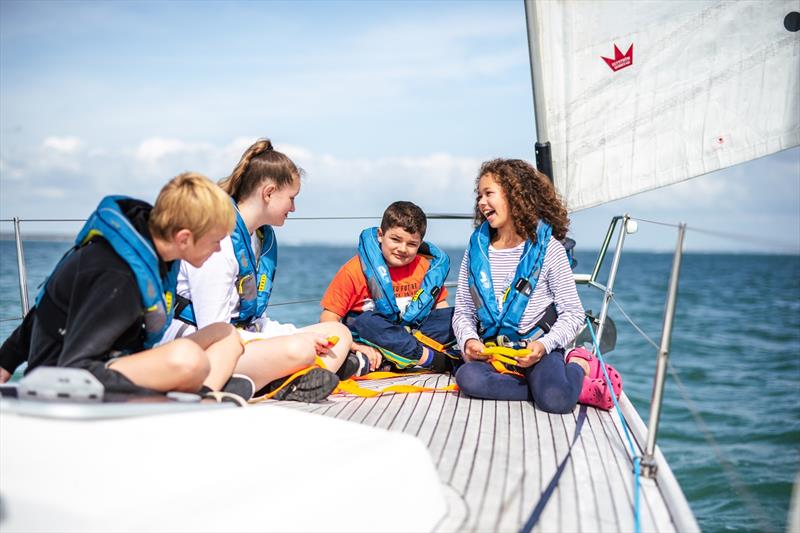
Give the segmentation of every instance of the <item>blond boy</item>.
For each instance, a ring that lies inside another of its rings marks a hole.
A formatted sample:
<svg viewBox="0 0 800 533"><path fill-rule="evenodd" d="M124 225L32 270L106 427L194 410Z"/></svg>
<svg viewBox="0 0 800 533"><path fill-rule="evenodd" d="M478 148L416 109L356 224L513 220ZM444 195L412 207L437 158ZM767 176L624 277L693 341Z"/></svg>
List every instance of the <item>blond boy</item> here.
<svg viewBox="0 0 800 533"><path fill-rule="evenodd" d="M238 333L228 324L212 324L190 336L160 346L156 344L172 318L177 271L181 259L199 267L219 248L219 242L233 230L234 212L230 200L215 184L200 174L184 173L174 178L163 187L153 207L143 201L120 196L106 197L91 216L76 240L75 246L56 267L42 288L35 305L0 349L0 383L5 382L19 365L27 359L29 371L43 365L88 369L111 392L131 393L143 390L197 392L204 387L219 391L228 381L242 351Z"/></svg>

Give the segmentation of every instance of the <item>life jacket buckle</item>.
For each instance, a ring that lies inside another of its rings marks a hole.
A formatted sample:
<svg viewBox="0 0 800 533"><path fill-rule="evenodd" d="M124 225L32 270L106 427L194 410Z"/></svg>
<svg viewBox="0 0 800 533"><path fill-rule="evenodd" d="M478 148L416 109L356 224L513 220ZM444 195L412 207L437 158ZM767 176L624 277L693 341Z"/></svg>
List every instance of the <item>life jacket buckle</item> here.
<svg viewBox="0 0 800 533"><path fill-rule="evenodd" d="M530 296L532 291L531 290L531 284L527 278L519 278L515 284L514 287L516 291L522 293L526 296Z"/></svg>

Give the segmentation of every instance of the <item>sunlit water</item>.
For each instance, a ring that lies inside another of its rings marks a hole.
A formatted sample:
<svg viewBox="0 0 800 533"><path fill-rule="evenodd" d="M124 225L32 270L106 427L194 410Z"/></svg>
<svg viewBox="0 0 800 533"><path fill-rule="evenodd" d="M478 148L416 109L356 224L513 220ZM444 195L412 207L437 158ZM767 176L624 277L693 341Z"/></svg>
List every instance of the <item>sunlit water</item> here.
<svg viewBox="0 0 800 533"><path fill-rule="evenodd" d="M668 378L658 440L704 531L767 529L773 531L785 529L791 489L800 461L800 256L699 255L685 255L670 359L730 469L726 470L689 411L672 377ZM303 325L318 320L318 300L337 268L355 252L351 248L283 247L281 251L272 304L311 299L310 303L271 306L272 318ZM625 253L617 280L616 297L624 309L654 341L659 342L671 256L665 254ZM627 393L646 422L657 351L632 328L613 304L609 315L617 322L619 342L607 359L622 372ZM0 319L20 317L19 293L14 242L0 240ZM67 243L27 242L25 248L31 299L37 287L65 251ZM585 307L597 310L601 306L599 293L580 289ZM578 272L587 272L595 259L592 253L578 253ZM450 250L453 263L450 279L455 280L463 250ZM18 322L0 321L0 337L5 338Z"/></svg>

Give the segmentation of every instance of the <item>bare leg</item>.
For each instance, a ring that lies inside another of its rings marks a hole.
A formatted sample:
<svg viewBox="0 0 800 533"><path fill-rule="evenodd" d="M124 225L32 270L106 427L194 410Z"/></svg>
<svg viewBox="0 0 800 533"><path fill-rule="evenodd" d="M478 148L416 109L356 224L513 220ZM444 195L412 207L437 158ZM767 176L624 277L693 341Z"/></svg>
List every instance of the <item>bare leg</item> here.
<svg viewBox="0 0 800 533"><path fill-rule="evenodd" d="M210 372L202 384L213 390L220 390L230 378L239 359L243 352L240 336L234 327L229 324L215 323L207 326L186 337L199 345L204 349L210 365Z"/></svg>
<svg viewBox="0 0 800 533"><path fill-rule="evenodd" d="M261 340L252 341L245 345L244 354L239 360L234 371L249 376L254 382L257 390L277 379L294 373L313 364L317 353L317 345L316 338L321 335L325 337L338 336L340 340L334 347L320 355L327 369L334 372L340 367L347 355L352 339L350 332L342 323L326 322L302 328L298 333Z"/></svg>
<svg viewBox="0 0 800 533"><path fill-rule="evenodd" d="M172 391L197 392L214 370L216 382L224 372L225 360L232 358L234 363L241 353L241 345L236 337L231 336L236 333L230 325L221 323L211 325L186 338L178 339L163 345L117 359L108 366L121 373L137 385L162 392ZM213 366L208 355L213 355L214 361ZM237 346L233 345L232 338L236 340ZM230 370L225 380L230 376Z"/></svg>
<svg viewBox="0 0 800 533"><path fill-rule="evenodd" d="M348 328L343 324L339 322L322 322L301 328L301 332L305 331L320 334L326 337L335 336L339 337L339 342L331 349L320 355L325 364L326 368L332 372L336 372L344 362L349 352L352 342L352 335Z"/></svg>
<svg viewBox="0 0 800 533"><path fill-rule="evenodd" d="M267 339L251 341L245 345L244 353L239 359L234 372L245 374L254 381L257 391L276 379L289 375L311 365L316 354L315 342L313 336L298 333L291 335L278 336Z"/></svg>
<svg viewBox="0 0 800 533"><path fill-rule="evenodd" d="M109 368L120 372L137 385L154 390L162 392L172 391L197 392L208 375L210 370L210 365L203 349L195 343L187 339L177 339L166 344L147 350L117 359L110 364Z"/></svg>

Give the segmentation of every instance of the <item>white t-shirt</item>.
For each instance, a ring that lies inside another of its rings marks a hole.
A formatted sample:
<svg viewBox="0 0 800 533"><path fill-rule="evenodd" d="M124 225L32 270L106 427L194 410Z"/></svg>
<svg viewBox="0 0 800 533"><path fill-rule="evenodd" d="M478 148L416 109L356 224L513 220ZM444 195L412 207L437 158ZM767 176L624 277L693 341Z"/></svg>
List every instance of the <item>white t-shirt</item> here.
<svg viewBox="0 0 800 533"><path fill-rule="evenodd" d="M236 259L231 238L228 236L220 242L220 251L213 254L200 268L196 268L184 261L181 262L176 291L180 295L192 301L197 325L201 328L216 322L230 322L239 316L240 299L236 287L236 283L239 273L239 265ZM265 312L256 322L256 329L264 334L265 338L273 336L291 334L297 330L294 325L280 323L268 319ZM175 318L159 344L193 333L196 329ZM260 258L261 242L255 232L251 236L251 243L255 257Z"/></svg>

